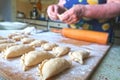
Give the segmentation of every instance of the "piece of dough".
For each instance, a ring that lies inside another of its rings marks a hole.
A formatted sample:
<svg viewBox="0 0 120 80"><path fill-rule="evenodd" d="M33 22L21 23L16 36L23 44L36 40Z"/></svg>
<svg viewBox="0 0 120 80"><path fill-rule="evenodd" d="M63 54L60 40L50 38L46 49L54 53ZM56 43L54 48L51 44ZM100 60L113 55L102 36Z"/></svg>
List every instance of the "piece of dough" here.
<svg viewBox="0 0 120 80"><path fill-rule="evenodd" d="M15 36L22 35L20 33L16 32L8 34L8 38L13 39L11 38Z"/></svg>
<svg viewBox="0 0 120 80"><path fill-rule="evenodd" d="M25 38L21 39L21 42L24 44L28 44L36 39L32 38L28 37L29 38Z"/></svg>
<svg viewBox="0 0 120 80"><path fill-rule="evenodd" d="M20 41L21 39L29 37L26 35L16 35L18 36L13 36L12 39L16 41Z"/></svg>
<svg viewBox="0 0 120 80"><path fill-rule="evenodd" d="M36 65L40 63L46 59L54 58L54 55L49 53L46 51L31 51L26 54L23 54L21 58L21 62L23 66L23 70L25 71L26 70L31 66L32 66Z"/></svg>
<svg viewBox="0 0 120 80"><path fill-rule="evenodd" d="M18 44L12 43L4 43L0 44L0 52L4 51L4 49L5 49L12 46L16 45Z"/></svg>
<svg viewBox="0 0 120 80"><path fill-rule="evenodd" d="M85 63L83 61L84 59L89 57L90 53L89 51L85 50L79 50L71 52L70 51L69 55L72 60L80 63L81 64Z"/></svg>
<svg viewBox="0 0 120 80"><path fill-rule="evenodd" d="M8 34L8 38L12 39L14 36L18 36L23 35L28 36L30 34L26 34L21 32L16 32Z"/></svg>
<svg viewBox="0 0 120 80"><path fill-rule="evenodd" d="M7 59L7 58L11 58L20 56L25 53L29 53L27 52L35 50L35 48L29 45L22 44L18 45L12 46L8 48L2 52L4 57Z"/></svg>
<svg viewBox="0 0 120 80"><path fill-rule="evenodd" d="M66 59L62 58L52 58L54 59L47 60L42 62L42 64L39 64L38 69L40 75L42 79L43 80L45 80L60 73L61 72L62 72L68 68L70 68L71 65Z"/></svg>
<svg viewBox="0 0 120 80"><path fill-rule="evenodd" d="M35 47L39 47L43 44L47 43L47 41L43 40L35 40L31 42L30 45Z"/></svg>
<svg viewBox="0 0 120 80"><path fill-rule="evenodd" d="M1 40L8 39L2 36L0 36L0 40Z"/></svg>
<svg viewBox="0 0 120 80"><path fill-rule="evenodd" d="M0 40L0 44L5 43L14 43L15 41L11 39L3 39L5 40Z"/></svg>
<svg viewBox="0 0 120 80"><path fill-rule="evenodd" d="M49 51L53 49L54 47L59 46L55 43L46 43L42 45L41 44L41 48L42 48L47 51Z"/></svg>
<svg viewBox="0 0 120 80"><path fill-rule="evenodd" d="M52 49L52 53L57 57L63 56L64 55L68 53L69 53L70 49L69 47L57 46L59 47L55 47Z"/></svg>

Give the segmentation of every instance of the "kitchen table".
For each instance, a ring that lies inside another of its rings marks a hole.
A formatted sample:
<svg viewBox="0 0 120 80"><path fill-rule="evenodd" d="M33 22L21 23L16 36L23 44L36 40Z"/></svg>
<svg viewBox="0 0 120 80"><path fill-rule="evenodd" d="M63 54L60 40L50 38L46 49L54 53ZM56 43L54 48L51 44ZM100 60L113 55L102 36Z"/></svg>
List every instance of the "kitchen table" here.
<svg viewBox="0 0 120 80"><path fill-rule="evenodd" d="M96 69L95 71L91 76L90 80L120 80L120 61L119 63L120 59L120 43L119 45L117 44L113 44L110 50L107 55L106 55L102 61Z"/></svg>
<svg viewBox="0 0 120 80"><path fill-rule="evenodd" d="M120 46L115 44L114 44L107 53L104 57L103 59L94 71L90 76L88 79L89 80L120 80L120 61L119 63L120 59ZM1 34L5 36L6 35L12 32L14 32L14 30L1 30L0 33ZM1 75L3 74L0 74L0 80L6 80L8 79L4 79L6 78Z"/></svg>

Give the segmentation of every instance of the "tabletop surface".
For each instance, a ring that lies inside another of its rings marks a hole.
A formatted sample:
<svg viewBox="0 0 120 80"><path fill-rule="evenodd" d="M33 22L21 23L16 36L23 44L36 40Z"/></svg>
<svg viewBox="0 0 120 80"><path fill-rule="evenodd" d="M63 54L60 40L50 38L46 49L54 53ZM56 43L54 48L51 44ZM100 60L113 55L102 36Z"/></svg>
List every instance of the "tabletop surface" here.
<svg viewBox="0 0 120 80"><path fill-rule="evenodd" d="M106 55L101 63L97 68L95 72L91 75L91 79L89 80L120 80L120 61L119 63L120 59L120 45L118 45L114 44L111 48L107 55Z"/></svg>
<svg viewBox="0 0 120 80"><path fill-rule="evenodd" d="M120 59L120 52L119 54L120 50L120 46L113 45L108 53L104 58L100 65L96 68L96 70L91 76L90 80L120 80L120 61L119 63ZM0 80L8 80L6 79L1 75L0 76Z"/></svg>
<svg viewBox="0 0 120 80"><path fill-rule="evenodd" d="M114 44L114 46L113 44L110 50L109 50L107 54L98 66L94 72L95 73L92 73L90 80L120 80L120 62L119 64L120 58L120 45L118 45ZM0 75L0 80L7 80L1 76L3 75ZM1 33L4 34L6 33Z"/></svg>

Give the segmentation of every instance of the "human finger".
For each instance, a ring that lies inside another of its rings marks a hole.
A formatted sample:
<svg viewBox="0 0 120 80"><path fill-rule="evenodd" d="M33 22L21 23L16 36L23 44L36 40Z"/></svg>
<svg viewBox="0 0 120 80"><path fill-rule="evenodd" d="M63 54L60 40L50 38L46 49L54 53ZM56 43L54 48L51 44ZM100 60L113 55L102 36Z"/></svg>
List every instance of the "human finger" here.
<svg viewBox="0 0 120 80"><path fill-rule="evenodd" d="M53 20L57 20L58 19L55 6L54 5L47 8L49 9L47 11L49 18Z"/></svg>
<svg viewBox="0 0 120 80"><path fill-rule="evenodd" d="M66 23L69 24L74 24L78 22L78 20L74 19L71 20Z"/></svg>
<svg viewBox="0 0 120 80"><path fill-rule="evenodd" d="M69 15L66 13L62 13L64 14L59 14L57 15L60 20L64 22L67 22L68 18L69 20Z"/></svg>

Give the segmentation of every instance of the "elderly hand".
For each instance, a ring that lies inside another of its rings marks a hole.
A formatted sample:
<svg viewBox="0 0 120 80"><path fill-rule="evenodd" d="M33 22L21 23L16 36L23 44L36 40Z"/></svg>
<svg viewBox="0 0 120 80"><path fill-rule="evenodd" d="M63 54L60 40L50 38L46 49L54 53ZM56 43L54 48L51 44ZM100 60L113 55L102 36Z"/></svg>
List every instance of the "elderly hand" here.
<svg viewBox="0 0 120 80"><path fill-rule="evenodd" d="M84 5L76 5L74 6L70 9L66 11L60 15L59 14L59 19L64 22L70 24L76 23L83 17L85 10L86 9Z"/></svg>
<svg viewBox="0 0 120 80"><path fill-rule="evenodd" d="M50 5L47 10L48 15L51 20L58 20L59 19L57 15L62 13L66 10L64 8L58 5Z"/></svg>

